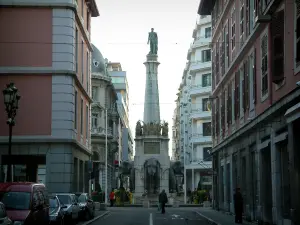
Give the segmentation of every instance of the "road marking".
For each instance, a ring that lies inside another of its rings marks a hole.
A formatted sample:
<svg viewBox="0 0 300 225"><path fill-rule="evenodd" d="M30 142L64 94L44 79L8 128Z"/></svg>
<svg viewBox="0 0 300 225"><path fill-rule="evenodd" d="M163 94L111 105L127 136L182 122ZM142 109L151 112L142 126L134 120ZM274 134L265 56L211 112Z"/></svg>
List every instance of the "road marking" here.
<svg viewBox="0 0 300 225"><path fill-rule="evenodd" d="M153 225L153 220L152 213L150 213L149 221L149 225Z"/></svg>

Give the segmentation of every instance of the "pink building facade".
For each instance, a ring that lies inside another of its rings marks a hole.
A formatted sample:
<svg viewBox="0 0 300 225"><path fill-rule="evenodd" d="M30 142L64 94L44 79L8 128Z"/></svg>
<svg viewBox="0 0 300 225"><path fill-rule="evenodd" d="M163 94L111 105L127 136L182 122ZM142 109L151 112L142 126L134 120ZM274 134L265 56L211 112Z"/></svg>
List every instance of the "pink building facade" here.
<svg viewBox="0 0 300 225"><path fill-rule="evenodd" d="M240 187L244 198L244 211L247 219L273 224L300 223L300 197L299 192L300 184L299 171L300 159L298 151L300 144L299 138L300 122L300 89L299 85L300 77L300 30L296 31L300 26L300 1L266 0L201 0L198 13L202 15L212 15L212 32L213 88L212 92L213 134L213 168L216 172L213 191L214 207L226 211L234 212L233 197L235 187Z"/></svg>
<svg viewBox="0 0 300 225"><path fill-rule="evenodd" d="M8 127L6 123L7 116L4 109L4 104L0 104L0 147L1 169L1 181L6 181L6 168L9 161L13 164L13 181L27 181L42 182L46 184L50 192L88 191L88 162L91 156L90 124L91 84L91 53L92 49L90 37L91 31L91 17L100 16L94 0L84 0L80 1L62 0L55 1L45 0L12 1L5 0L0 2L0 28L1 32L0 39L0 87L4 88L7 83L14 82L19 91L21 98L16 118L16 124L13 128L12 147L12 156L8 157Z"/></svg>

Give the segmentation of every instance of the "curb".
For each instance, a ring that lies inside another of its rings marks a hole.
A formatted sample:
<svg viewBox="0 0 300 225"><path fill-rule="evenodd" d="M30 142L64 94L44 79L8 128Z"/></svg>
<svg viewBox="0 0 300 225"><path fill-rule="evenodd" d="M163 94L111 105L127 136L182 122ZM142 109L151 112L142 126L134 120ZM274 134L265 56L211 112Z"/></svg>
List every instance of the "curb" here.
<svg viewBox="0 0 300 225"><path fill-rule="evenodd" d="M195 212L200 216L204 218L206 220L211 224L214 225L221 225L221 224L204 215L196 211L193 212Z"/></svg>
<svg viewBox="0 0 300 225"><path fill-rule="evenodd" d="M96 217L91 220L84 223L81 225L86 225L90 224L94 222L100 218L105 216L111 212L109 211L106 212Z"/></svg>

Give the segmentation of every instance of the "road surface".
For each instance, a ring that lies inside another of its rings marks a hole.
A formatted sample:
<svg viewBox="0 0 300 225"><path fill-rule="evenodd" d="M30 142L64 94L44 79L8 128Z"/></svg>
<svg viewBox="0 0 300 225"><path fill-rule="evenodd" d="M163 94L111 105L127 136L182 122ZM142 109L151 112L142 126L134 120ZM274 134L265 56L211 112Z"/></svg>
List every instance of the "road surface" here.
<svg viewBox="0 0 300 225"><path fill-rule="evenodd" d="M162 214L153 208L149 209L141 208L113 208L107 208L111 212L105 216L90 224L91 225L207 225L206 220L198 215L195 211L195 209L191 209L183 208L184 209L176 208L166 208L166 214Z"/></svg>

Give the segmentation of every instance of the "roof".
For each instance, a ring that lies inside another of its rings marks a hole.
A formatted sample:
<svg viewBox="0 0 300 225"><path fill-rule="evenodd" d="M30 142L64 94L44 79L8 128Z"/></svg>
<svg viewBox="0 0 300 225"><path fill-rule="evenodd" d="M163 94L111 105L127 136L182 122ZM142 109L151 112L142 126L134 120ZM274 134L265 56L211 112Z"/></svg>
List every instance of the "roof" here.
<svg viewBox="0 0 300 225"><path fill-rule="evenodd" d="M216 0L201 0L198 8L198 14L201 15L211 15L212 10Z"/></svg>
<svg viewBox="0 0 300 225"><path fill-rule="evenodd" d="M100 16L100 14L96 3L95 0L87 0L87 4L89 8L91 11L91 15L92 17L96 17Z"/></svg>
<svg viewBox="0 0 300 225"><path fill-rule="evenodd" d="M0 183L0 191L4 192L13 191L31 192L33 186L39 185L44 186L43 184L34 183L30 182L13 182L9 183Z"/></svg>
<svg viewBox="0 0 300 225"><path fill-rule="evenodd" d="M101 74L105 75L105 71L106 67L105 64L105 60L102 54L98 48L94 45L92 44L93 49L92 56L92 73L103 73Z"/></svg>

